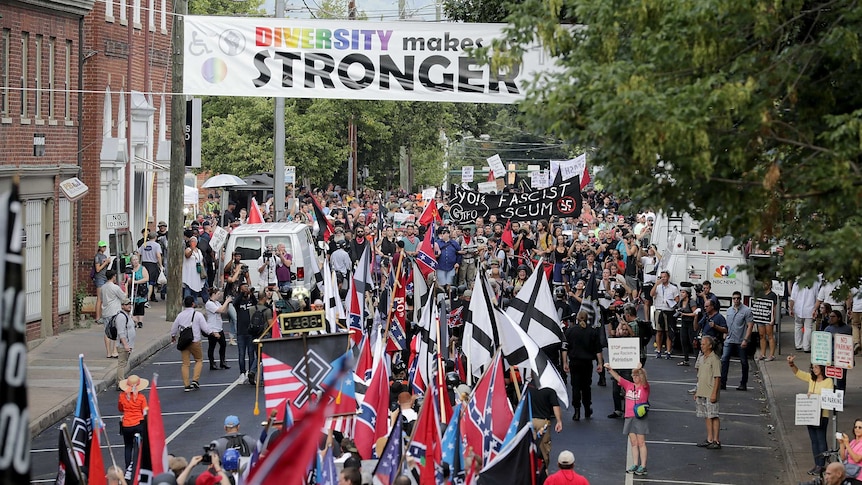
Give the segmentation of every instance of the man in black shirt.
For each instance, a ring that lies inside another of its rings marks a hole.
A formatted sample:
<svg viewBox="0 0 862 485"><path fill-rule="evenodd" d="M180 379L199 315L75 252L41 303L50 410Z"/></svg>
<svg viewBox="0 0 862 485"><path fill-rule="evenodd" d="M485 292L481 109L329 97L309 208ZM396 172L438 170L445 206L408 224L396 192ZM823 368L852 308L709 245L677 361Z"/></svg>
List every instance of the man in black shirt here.
<svg viewBox="0 0 862 485"><path fill-rule="evenodd" d="M364 252L368 242L365 236L365 227L360 225L356 227L355 237L350 241L349 254L354 265L358 262Z"/></svg>
<svg viewBox="0 0 862 485"><path fill-rule="evenodd" d="M251 321L251 316L257 301L247 282L243 281L240 286L239 291L233 302L237 317L236 322L237 329L236 333L239 367L241 375L247 377L250 383L254 384L257 370L257 357L256 346L253 342L253 337L249 333L249 328ZM246 355L248 358L248 372L246 375Z"/></svg>
<svg viewBox="0 0 862 485"><path fill-rule="evenodd" d="M554 430L558 433L562 431L562 422L560 405L555 391L550 388L537 388L533 379L526 385L526 390L530 395L530 399L532 415L532 423L536 432L539 437L539 448L542 454L545 470L549 461L551 449L550 424L551 417L556 420Z"/></svg>

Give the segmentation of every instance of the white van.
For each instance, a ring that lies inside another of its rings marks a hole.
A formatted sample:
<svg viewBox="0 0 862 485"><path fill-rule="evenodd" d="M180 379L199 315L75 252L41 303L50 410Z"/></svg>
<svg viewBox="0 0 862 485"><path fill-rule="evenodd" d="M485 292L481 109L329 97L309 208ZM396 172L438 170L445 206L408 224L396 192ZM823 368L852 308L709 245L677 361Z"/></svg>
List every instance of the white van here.
<svg viewBox="0 0 862 485"><path fill-rule="evenodd" d="M277 248L278 244L284 243L288 253L292 255L292 264L291 269L297 278L293 283L294 288L302 286L310 292L316 285L315 274L319 269L313 236L305 223L283 222L281 223L247 224L240 225L232 230L227 240L221 268L222 271L232 258L232 254L236 251L242 255L242 263L248 265L254 287L261 288L259 268L258 261L267 245L271 244L273 248Z"/></svg>

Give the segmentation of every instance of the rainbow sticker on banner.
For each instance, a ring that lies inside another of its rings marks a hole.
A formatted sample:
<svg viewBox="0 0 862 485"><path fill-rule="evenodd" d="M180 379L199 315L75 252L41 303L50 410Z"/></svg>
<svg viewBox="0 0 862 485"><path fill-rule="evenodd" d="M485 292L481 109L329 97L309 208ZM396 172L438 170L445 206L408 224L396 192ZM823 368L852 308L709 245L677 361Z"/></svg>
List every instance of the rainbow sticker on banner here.
<svg viewBox="0 0 862 485"><path fill-rule="evenodd" d="M227 76L228 68L227 70L227 65L222 59L216 58L209 58L202 64L201 71L201 75L208 83L217 84L223 81Z"/></svg>

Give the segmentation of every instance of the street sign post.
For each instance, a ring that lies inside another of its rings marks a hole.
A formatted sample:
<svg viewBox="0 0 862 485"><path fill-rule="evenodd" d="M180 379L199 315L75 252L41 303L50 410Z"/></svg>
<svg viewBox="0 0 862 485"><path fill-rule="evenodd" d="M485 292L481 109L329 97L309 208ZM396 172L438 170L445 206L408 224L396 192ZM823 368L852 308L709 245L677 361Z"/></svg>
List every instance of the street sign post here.
<svg viewBox="0 0 862 485"><path fill-rule="evenodd" d="M106 229L128 229L129 227L128 213L122 213L106 214L105 225Z"/></svg>

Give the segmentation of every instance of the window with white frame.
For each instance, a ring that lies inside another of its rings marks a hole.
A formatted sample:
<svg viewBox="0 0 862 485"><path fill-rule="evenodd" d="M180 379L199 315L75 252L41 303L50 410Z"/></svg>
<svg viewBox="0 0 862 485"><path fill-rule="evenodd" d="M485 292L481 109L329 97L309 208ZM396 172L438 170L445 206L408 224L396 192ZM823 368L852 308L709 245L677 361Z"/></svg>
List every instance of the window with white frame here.
<svg viewBox="0 0 862 485"><path fill-rule="evenodd" d="M37 33L35 40L35 56L34 60L35 68L35 94L34 98L35 104L35 118L39 120L42 116L42 98L43 94L42 83L43 38L43 36Z"/></svg>
<svg viewBox="0 0 862 485"><path fill-rule="evenodd" d="M110 23L114 23L114 5L113 0L105 0L105 21Z"/></svg>
<svg viewBox="0 0 862 485"><path fill-rule="evenodd" d="M27 118L28 90L28 57L29 37L29 33L25 32L22 32L21 37L21 68L22 68L20 81L21 91L20 100L21 98L21 103L20 114L21 118Z"/></svg>
<svg viewBox="0 0 862 485"><path fill-rule="evenodd" d="M9 95L10 87L9 83L10 53L10 45L11 29L3 29L0 33L0 116L5 117L9 117Z"/></svg>
<svg viewBox="0 0 862 485"><path fill-rule="evenodd" d="M166 18L167 0L161 0L160 24L160 28L163 33L167 33L166 22Z"/></svg>
<svg viewBox="0 0 862 485"><path fill-rule="evenodd" d="M42 254L43 214L44 200L26 200L25 205L25 227L27 239L25 251L25 283L26 305L26 321L32 321L41 319L42 274Z"/></svg>
<svg viewBox="0 0 862 485"><path fill-rule="evenodd" d="M127 0L120 0L119 5L119 12L120 22L123 26L127 24L128 11L127 13Z"/></svg>
<svg viewBox="0 0 862 485"><path fill-rule="evenodd" d="M55 77L56 37L49 37L49 46L48 77L48 118L52 120L55 118Z"/></svg>
<svg viewBox="0 0 862 485"><path fill-rule="evenodd" d="M148 21L148 28L150 32L155 32L155 16L156 0L149 0Z"/></svg>
<svg viewBox="0 0 862 485"><path fill-rule="evenodd" d="M72 121L71 104L71 77L72 55L72 41L67 39L65 43L64 82L64 120L68 122Z"/></svg>
<svg viewBox="0 0 862 485"><path fill-rule="evenodd" d="M61 196L59 206L58 260L58 310L60 314L71 312L71 306L73 289L72 287L73 273L71 252L72 248L71 242L72 238L72 203L67 199Z"/></svg>
<svg viewBox="0 0 862 485"><path fill-rule="evenodd" d="M133 22L134 28L141 29L141 0L133 0Z"/></svg>

